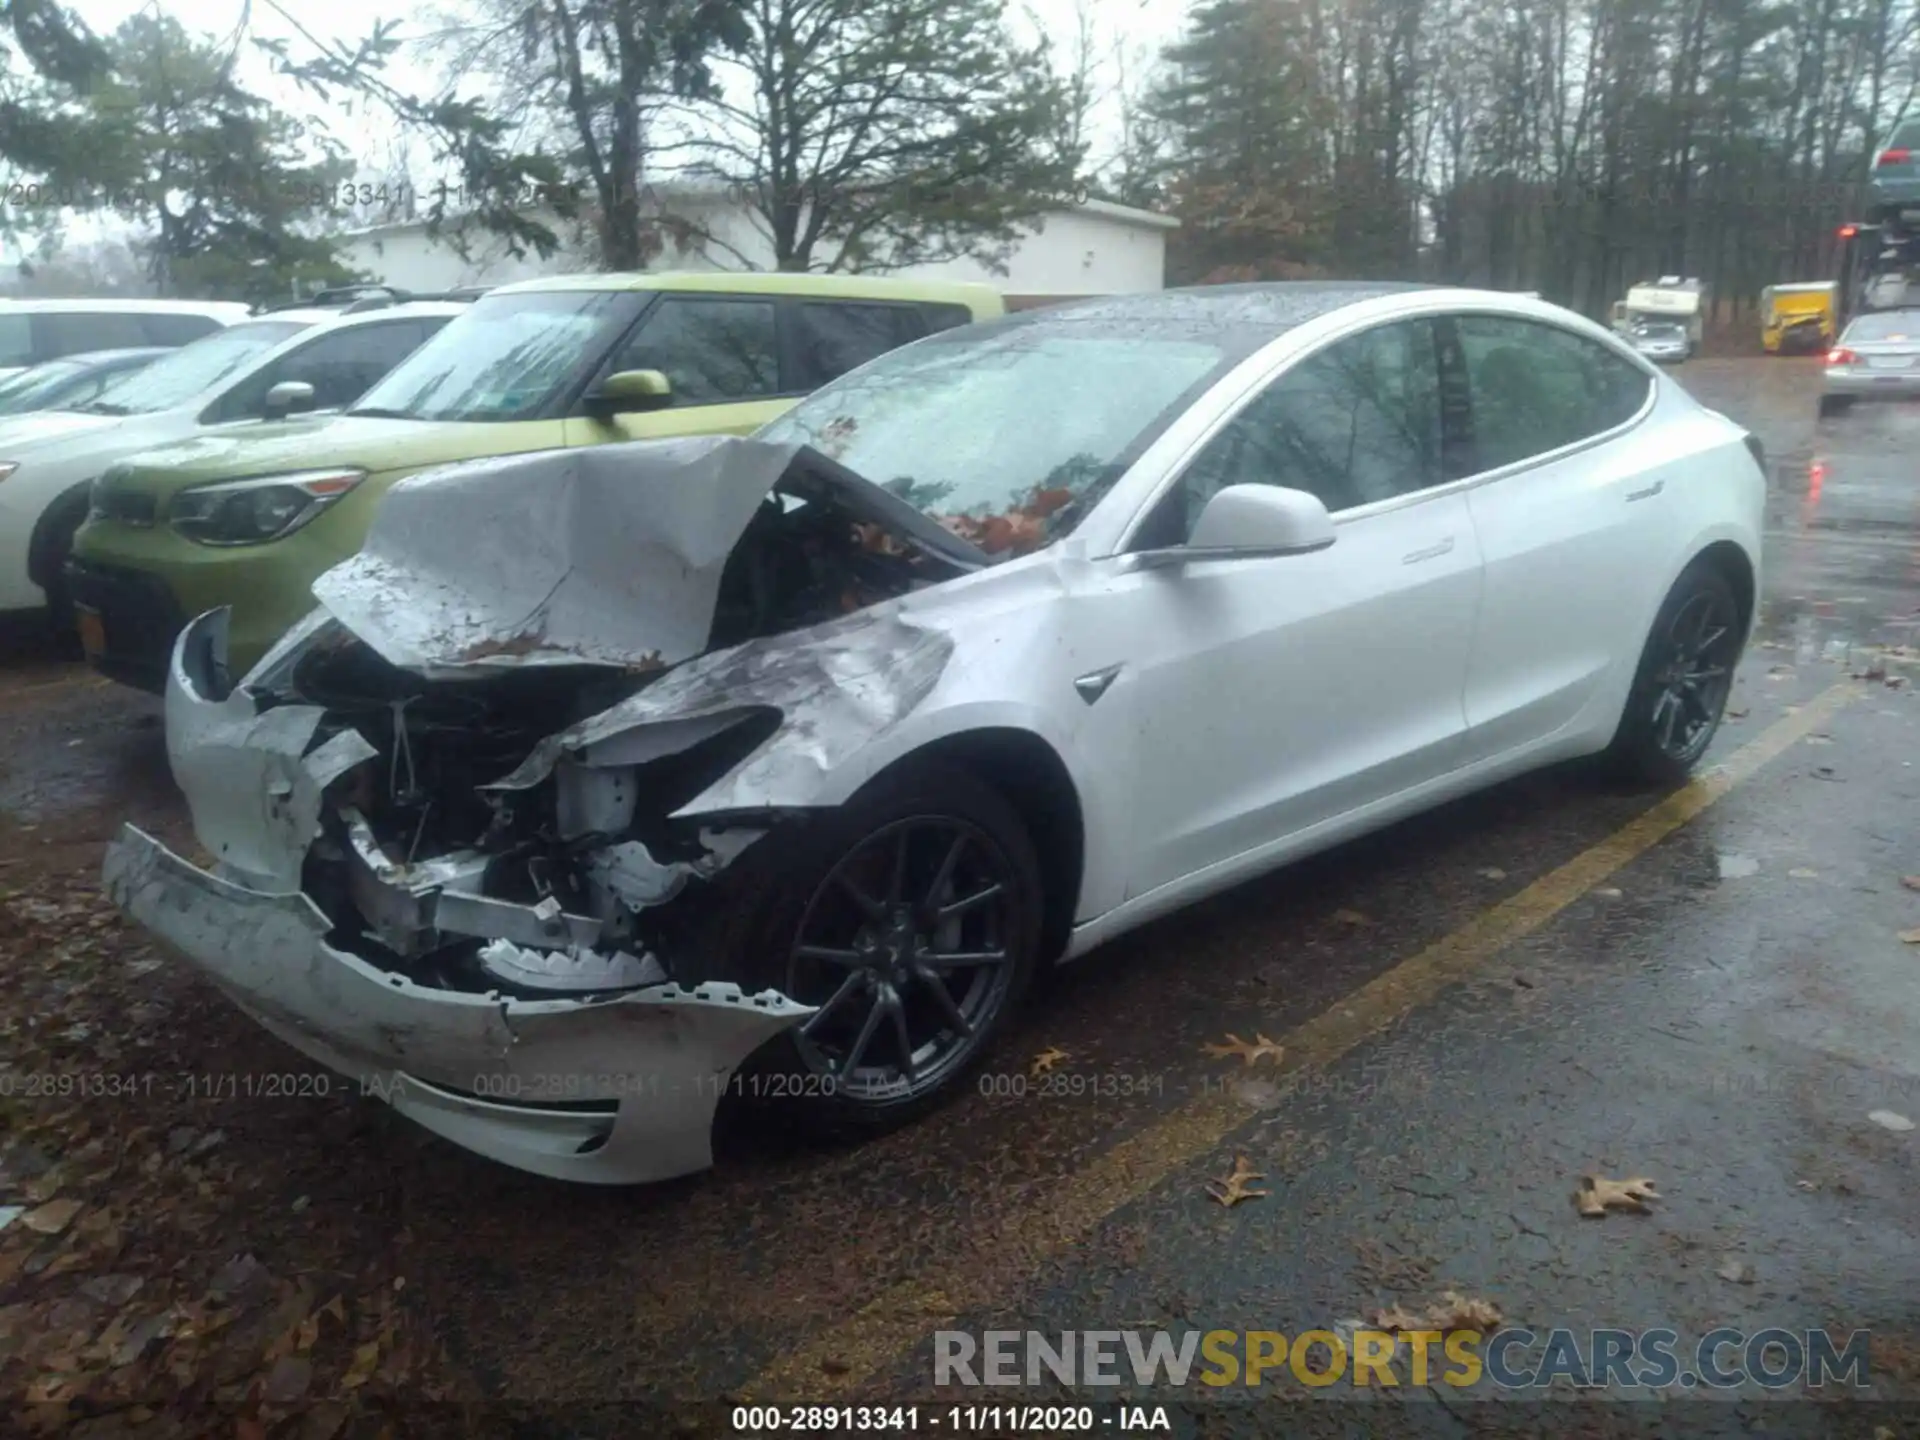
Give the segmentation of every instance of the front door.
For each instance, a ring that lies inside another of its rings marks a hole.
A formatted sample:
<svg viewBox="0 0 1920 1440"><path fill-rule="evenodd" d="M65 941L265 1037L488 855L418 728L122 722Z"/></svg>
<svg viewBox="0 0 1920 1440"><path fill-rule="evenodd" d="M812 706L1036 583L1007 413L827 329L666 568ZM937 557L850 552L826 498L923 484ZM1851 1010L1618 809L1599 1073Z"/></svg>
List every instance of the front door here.
<svg viewBox="0 0 1920 1440"><path fill-rule="evenodd" d="M1464 497L1426 492L1443 482L1437 360L1432 323L1418 320L1376 327L1299 360L1249 402L1191 463L1149 519L1135 549L1182 543L1211 495L1230 484L1264 483L1310 491L1324 500L1335 520L1336 542L1323 552L1275 558L1225 558L1128 571L1123 559L1106 601L1120 607L1141 732L1129 898L1392 797L1456 767L1465 729L1462 689L1481 585L1480 553Z"/></svg>

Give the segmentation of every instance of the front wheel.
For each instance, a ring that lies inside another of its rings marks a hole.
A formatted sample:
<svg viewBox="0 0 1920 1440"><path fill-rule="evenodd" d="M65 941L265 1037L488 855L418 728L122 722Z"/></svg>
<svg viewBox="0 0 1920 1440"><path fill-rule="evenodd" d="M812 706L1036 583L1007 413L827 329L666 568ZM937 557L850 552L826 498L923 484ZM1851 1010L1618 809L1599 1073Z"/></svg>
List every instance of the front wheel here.
<svg viewBox="0 0 1920 1440"><path fill-rule="evenodd" d="M1738 599L1721 568L1709 562L1697 562L1680 576L1663 604L1645 644L1628 702L1608 755L1616 772L1631 780L1656 785L1678 784L1690 774L1708 747L1721 722L1741 647L1741 624Z"/></svg>
<svg viewBox="0 0 1920 1440"><path fill-rule="evenodd" d="M817 1011L755 1057L740 1093L767 1096L806 1130L823 1135L871 1135L915 1119L958 1093L1013 1017L1033 977L1040 949L1042 894L1040 865L1022 819L999 793L960 768L930 764L882 777L838 809L776 829L747 849L722 882L740 902L714 931L707 978L733 980L750 990L772 987Z"/></svg>

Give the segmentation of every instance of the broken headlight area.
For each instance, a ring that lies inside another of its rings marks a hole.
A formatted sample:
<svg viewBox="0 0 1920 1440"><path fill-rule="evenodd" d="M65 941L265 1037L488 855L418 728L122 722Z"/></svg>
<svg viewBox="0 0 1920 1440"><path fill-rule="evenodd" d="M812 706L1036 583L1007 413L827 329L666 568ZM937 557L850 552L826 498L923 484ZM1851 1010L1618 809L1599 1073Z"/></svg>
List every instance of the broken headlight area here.
<svg viewBox="0 0 1920 1440"><path fill-rule="evenodd" d="M785 725L811 731L820 703L807 684L858 710L853 729L883 724L905 699L859 678L863 667L919 675L914 654L880 654L901 630L851 614L965 570L871 504L868 486L795 470L756 507L727 555L713 602L707 649L679 666L662 665L638 616L626 663L567 664L491 646L485 662L427 678L335 624L311 626L308 641L272 654L247 684L258 706L301 705L322 711L308 754L350 731L374 752L328 785L300 885L335 928L328 942L421 984L456 990L542 996L595 994L699 978L696 940L711 882L786 811L780 804L692 816L677 814L775 740ZM666 712L599 728L598 718L649 707ZM833 667L851 651L860 661L849 680Z"/></svg>

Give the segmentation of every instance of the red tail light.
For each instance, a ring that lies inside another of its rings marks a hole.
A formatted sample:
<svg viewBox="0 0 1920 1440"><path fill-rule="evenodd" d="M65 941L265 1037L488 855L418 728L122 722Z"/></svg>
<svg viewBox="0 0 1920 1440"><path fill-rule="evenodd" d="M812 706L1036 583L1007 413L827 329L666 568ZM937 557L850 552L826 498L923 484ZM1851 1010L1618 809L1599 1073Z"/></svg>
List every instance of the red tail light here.
<svg viewBox="0 0 1920 1440"><path fill-rule="evenodd" d="M1839 365L1853 365L1859 363L1859 356L1849 348L1837 347L1830 350L1826 356L1825 363L1830 366Z"/></svg>
<svg viewBox="0 0 1920 1440"><path fill-rule="evenodd" d="M1887 149L1880 154L1876 163L1878 167L1883 168L1894 165L1910 163L1912 156L1912 152L1906 148Z"/></svg>
<svg viewBox="0 0 1920 1440"><path fill-rule="evenodd" d="M1839 237L1845 239L1850 239L1856 236L1858 227L1852 224L1840 226L1837 233Z"/></svg>

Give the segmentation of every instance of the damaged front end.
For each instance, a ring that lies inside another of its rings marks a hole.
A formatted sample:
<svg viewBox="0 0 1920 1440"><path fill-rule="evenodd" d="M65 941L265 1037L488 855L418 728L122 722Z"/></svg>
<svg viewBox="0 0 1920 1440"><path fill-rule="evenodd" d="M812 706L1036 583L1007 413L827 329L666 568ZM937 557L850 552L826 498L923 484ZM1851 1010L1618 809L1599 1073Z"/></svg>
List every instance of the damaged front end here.
<svg viewBox="0 0 1920 1440"><path fill-rule="evenodd" d="M809 450L719 437L517 457L451 470L395 488L363 552L315 585L322 607L234 687L224 673L225 612L200 616L177 641L167 688L167 747L210 873L131 826L107 855L105 883L125 911L193 960L268 1029L456 1143L535 1173L612 1184L664 1179L709 1166L714 1109L736 1066L813 1011L772 990L750 995L718 974L697 940L723 871L770 830L805 812L823 775L912 710L941 677L952 642L886 602L980 563L966 544Z"/></svg>

